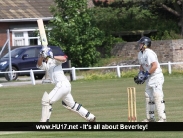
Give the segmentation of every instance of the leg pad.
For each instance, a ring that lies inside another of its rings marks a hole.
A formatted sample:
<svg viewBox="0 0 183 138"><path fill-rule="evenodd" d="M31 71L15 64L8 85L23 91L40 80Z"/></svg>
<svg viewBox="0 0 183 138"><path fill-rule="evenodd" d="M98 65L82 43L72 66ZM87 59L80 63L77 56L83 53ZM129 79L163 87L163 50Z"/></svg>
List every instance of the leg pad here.
<svg viewBox="0 0 183 138"><path fill-rule="evenodd" d="M42 100L42 116L40 122L49 122L49 119L51 115L52 110L52 106L49 102L49 96L47 92L46 91L43 95Z"/></svg>
<svg viewBox="0 0 183 138"><path fill-rule="evenodd" d="M76 102L72 108L68 106L67 105L64 101L62 101L62 105L66 108L72 111L77 113L82 117L88 121L90 122L94 122L96 118L94 118L96 117L92 114L87 110L80 104L79 104Z"/></svg>

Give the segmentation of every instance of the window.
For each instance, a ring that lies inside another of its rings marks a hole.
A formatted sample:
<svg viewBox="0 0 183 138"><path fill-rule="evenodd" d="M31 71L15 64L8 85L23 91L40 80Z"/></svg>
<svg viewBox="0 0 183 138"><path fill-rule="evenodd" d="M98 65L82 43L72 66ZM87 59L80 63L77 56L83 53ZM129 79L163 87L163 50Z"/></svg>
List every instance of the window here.
<svg viewBox="0 0 183 138"><path fill-rule="evenodd" d="M28 31L28 37L29 45L38 45L38 41L39 37L37 35L34 31Z"/></svg>
<svg viewBox="0 0 183 138"><path fill-rule="evenodd" d="M23 53L28 55L28 59L29 58L35 57L36 52L36 48L30 48L32 49L27 49L25 53Z"/></svg>
<svg viewBox="0 0 183 138"><path fill-rule="evenodd" d="M15 37L19 37L17 38L22 37L23 37L23 32L16 32L15 35Z"/></svg>
<svg viewBox="0 0 183 138"><path fill-rule="evenodd" d="M33 45L41 45L40 39L39 36L37 36L36 32L35 34L36 29L31 29L27 30L23 29L21 30L11 30L12 32L12 46L24 46L28 45L26 46Z"/></svg>

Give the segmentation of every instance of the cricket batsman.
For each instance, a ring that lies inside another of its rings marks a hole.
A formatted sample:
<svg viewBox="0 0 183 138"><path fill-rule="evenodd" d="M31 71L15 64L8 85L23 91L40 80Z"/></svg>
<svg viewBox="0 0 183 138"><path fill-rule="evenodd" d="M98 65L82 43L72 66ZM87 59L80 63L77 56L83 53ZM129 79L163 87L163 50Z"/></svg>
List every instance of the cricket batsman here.
<svg viewBox="0 0 183 138"><path fill-rule="evenodd" d="M67 58L68 57L63 54L65 53L60 53L60 56L54 56L54 55L51 48L47 47L46 48L42 48L40 51L40 56L37 63L37 67L43 70L47 71L53 83L55 83L55 87L53 89L50 93L45 92L43 95L42 100L42 116L40 122L49 122L52 110L52 104L53 104L59 100L62 100L62 105L66 108L72 111L77 113L87 121L90 122L94 122L96 121L96 117L86 109L80 104L74 101L73 97L71 94L71 85L69 81L65 75L62 69L62 63L66 62Z"/></svg>
<svg viewBox="0 0 183 138"><path fill-rule="evenodd" d="M140 51L138 54L138 60L140 64L140 70L138 74L134 79L135 83L140 84L144 84L142 83L146 82L145 92L146 110L146 119L141 122L155 122L155 118L154 114L155 108L156 106L157 113L159 118L158 122L166 122L165 105L165 101L163 100L164 96L162 88L163 86L164 81L164 77L156 54L151 48L151 39L148 37L143 36L138 42L138 44Z"/></svg>

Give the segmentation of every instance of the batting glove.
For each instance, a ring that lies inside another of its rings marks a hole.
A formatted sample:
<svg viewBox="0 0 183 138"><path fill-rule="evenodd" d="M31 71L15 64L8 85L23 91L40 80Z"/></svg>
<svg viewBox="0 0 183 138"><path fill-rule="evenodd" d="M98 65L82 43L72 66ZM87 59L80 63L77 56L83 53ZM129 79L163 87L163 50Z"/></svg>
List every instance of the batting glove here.
<svg viewBox="0 0 183 138"><path fill-rule="evenodd" d="M46 56L47 54L46 58L52 58L53 60L53 53L51 48L47 51Z"/></svg>
<svg viewBox="0 0 183 138"><path fill-rule="evenodd" d="M46 52L48 51L48 48L42 48L40 51L40 55L44 58L46 58L47 54L46 56Z"/></svg>
<svg viewBox="0 0 183 138"><path fill-rule="evenodd" d="M40 51L40 55L44 58L53 58L53 54L52 49L48 47L49 48L42 48Z"/></svg>

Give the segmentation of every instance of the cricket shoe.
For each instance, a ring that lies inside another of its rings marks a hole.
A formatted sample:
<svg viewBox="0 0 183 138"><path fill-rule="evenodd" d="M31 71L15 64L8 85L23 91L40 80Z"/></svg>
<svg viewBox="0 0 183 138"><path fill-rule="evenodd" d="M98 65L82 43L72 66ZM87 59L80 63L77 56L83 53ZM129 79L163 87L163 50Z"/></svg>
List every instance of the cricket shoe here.
<svg viewBox="0 0 183 138"><path fill-rule="evenodd" d="M96 122L96 118L93 114L89 113L91 114L87 117L88 122Z"/></svg>
<svg viewBox="0 0 183 138"><path fill-rule="evenodd" d="M152 118L148 119L145 119L141 122L156 122L155 119L156 118Z"/></svg>
<svg viewBox="0 0 183 138"><path fill-rule="evenodd" d="M161 119L157 122L167 122L166 119L160 118Z"/></svg>

